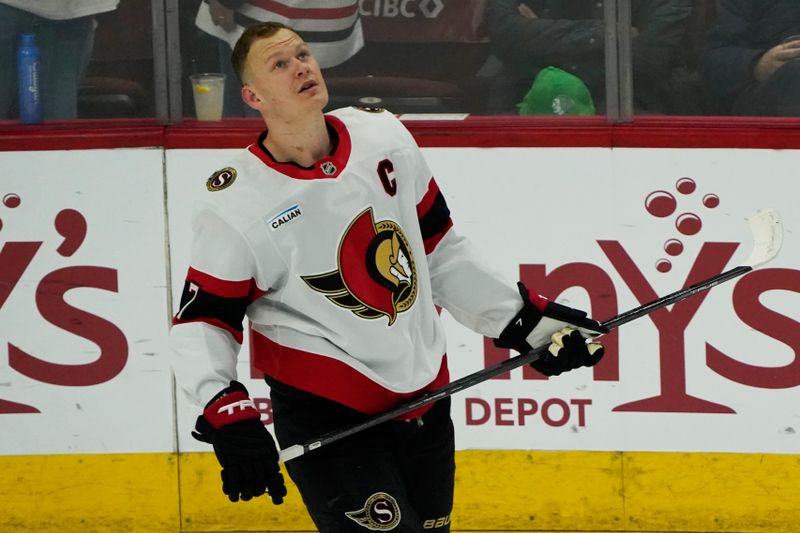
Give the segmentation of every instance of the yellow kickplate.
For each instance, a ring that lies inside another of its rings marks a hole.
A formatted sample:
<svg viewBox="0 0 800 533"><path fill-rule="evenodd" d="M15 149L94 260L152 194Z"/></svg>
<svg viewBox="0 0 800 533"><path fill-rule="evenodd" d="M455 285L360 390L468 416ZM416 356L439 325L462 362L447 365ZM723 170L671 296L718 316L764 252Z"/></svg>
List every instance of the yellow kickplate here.
<svg viewBox="0 0 800 533"><path fill-rule="evenodd" d="M607 533L636 532L798 533L800 520L800 455L496 451L462 451L457 453L456 500L451 530L474 533L503 531ZM0 532L74 533L314 532L314 528L294 485L289 481L287 501L277 508L264 498L231 504L221 492L218 463L212 453L166 454L0 456Z"/></svg>
<svg viewBox="0 0 800 533"><path fill-rule="evenodd" d="M0 530L4 533L68 533L77 532L150 533L179 532L178 475L176 456L171 454L68 455L32 456L0 456Z"/></svg>

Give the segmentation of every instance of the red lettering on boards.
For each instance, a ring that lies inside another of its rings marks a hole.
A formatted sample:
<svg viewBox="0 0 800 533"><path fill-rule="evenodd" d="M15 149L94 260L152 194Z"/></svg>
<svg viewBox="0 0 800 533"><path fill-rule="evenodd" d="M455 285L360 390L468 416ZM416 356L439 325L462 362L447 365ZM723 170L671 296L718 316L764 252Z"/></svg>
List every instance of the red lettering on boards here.
<svg viewBox="0 0 800 533"><path fill-rule="evenodd" d="M37 309L46 321L57 328L92 342L99 348L99 355L94 361L83 364L62 364L48 361L25 351L12 341L7 341L9 366L25 376L45 383L69 386L87 386L106 382L122 372L128 358L128 342L122 331L111 322L67 303L65 297L70 290L80 288L94 288L116 293L118 289L117 271L111 268L92 266L75 266L57 269L42 277L36 285L35 300ZM42 241L5 242L0 250L0 311L5 307L12 293L42 247ZM75 209L63 209L55 216L54 227L62 240L55 250L61 257L71 257L84 243L88 228L85 217ZM0 400L0 414L40 412L35 407L6 400ZM19 201L5 206L15 209L23 203ZM14 312L6 308L3 312Z"/></svg>
<svg viewBox="0 0 800 533"><path fill-rule="evenodd" d="M270 398L257 397L259 398L253 398L253 402L256 409L261 415L260 419L264 425L269 425L273 423L273 416L271 400Z"/></svg>
<svg viewBox="0 0 800 533"><path fill-rule="evenodd" d="M800 323L761 304L760 296L770 291L788 291L800 295L800 271L788 269L758 269L738 279L733 287L732 304L738 318L749 327L788 346L795 355L790 362L781 366L762 366L746 364L706 343L706 367L724 378L745 385L767 389L795 388L800 382ZM647 316L658 332L658 349L637 351L636 357L658 353L660 390L652 396L617 406L614 411L717 413L735 413L732 408L687 393L685 332L710 292L705 291ZM588 313L601 320L617 314L617 291L608 274L598 266L585 263L572 263L557 267L548 273L544 265L520 264L520 278L529 287L552 299L574 286L584 289L590 298ZM617 241L598 241L599 246L626 286L641 304L657 299L658 295L631 257ZM703 244L683 284L686 287L719 274L726 269L739 245L735 243L711 242ZM594 381L620 381L619 366L618 335L625 335L623 327L602 338L607 356L591 370ZM484 338L484 365L489 367L511 357L510 351L496 348L490 338ZM526 365L522 372L523 379L548 379ZM492 379L510 379L510 372Z"/></svg>
<svg viewBox="0 0 800 533"><path fill-rule="evenodd" d="M465 398L466 426L483 425L489 423L498 426L524 426L534 422L534 417L538 416L545 425L552 427L563 427L572 420L574 426L585 427L587 422L586 407L592 404L592 399L574 399L566 400L558 398L550 398L540 403L531 398L494 398L491 402L481 398Z"/></svg>

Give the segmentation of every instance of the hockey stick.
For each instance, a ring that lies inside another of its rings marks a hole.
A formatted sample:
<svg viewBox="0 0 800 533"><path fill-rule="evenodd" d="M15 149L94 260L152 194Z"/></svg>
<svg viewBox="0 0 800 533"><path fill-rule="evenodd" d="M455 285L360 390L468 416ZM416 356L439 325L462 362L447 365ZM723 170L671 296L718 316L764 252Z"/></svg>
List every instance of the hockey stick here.
<svg viewBox="0 0 800 533"><path fill-rule="evenodd" d="M602 326L611 330L631 321L747 273L773 259L778 253L782 244L783 230L780 216L776 210L769 208L760 210L748 219L753 238L754 246L748 258L743 264L708 279L667 295L660 297L653 301L630 310L602 322ZM537 360L548 349L549 344L536 348L525 354L518 355L454 381L439 389L423 394L417 398L374 416L358 424L329 432L314 440L305 444L297 444L280 451L280 461L285 462L326 445L342 439L446 397L496 376Z"/></svg>

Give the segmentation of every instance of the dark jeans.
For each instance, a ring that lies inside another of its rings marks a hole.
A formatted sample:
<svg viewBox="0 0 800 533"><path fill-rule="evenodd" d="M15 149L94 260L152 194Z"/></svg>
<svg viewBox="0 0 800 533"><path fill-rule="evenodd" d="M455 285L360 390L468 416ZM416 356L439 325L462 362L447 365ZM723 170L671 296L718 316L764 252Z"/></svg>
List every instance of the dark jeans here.
<svg viewBox="0 0 800 533"><path fill-rule="evenodd" d="M454 487L454 433L450 413L450 398L437 401L421 418L410 421L390 421L322 447L286 463L288 473L299 489L310 515L321 533L366 533L370 531L449 533ZM369 417L337 403L268 381L270 385L276 436L282 448L295 444L308 442L330 431L356 424Z"/></svg>
<svg viewBox="0 0 800 533"><path fill-rule="evenodd" d="M77 119L77 97L83 73L92 51L95 22L94 16L65 20L50 20L0 3L0 119L16 118L17 92L16 52L20 34L27 32L35 33L41 56L40 73L41 98L44 120Z"/></svg>
<svg viewBox="0 0 800 533"><path fill-rule="evenodd" d="M764 82L752 86L745 90L735 103L733 110L733 115L762 116L788 116L795 117L800 116L800 60L793 60L788 62Z"/></svg>

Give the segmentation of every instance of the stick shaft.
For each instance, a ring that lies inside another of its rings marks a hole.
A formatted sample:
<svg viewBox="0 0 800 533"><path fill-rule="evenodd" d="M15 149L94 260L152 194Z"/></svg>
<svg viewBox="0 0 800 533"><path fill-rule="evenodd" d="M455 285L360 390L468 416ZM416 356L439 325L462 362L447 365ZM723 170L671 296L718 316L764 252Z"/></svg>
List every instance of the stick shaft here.
<svg viewBox="0 0 800 533"><path fill-rule="evenodd" d="M327 433L315 440L302 445L295 445L281 451L281 461L285 462L313 450L355 434L379 424L396 418L430 403L444 398L496 376L537 360L548 348L548 344L536 348L525 354L518 355L486 368L458 379L439 389L423 394L415 399L409 401L352 426ZM610 330L636 319L744 274L752 270L751 266L738 266L706 280L674 292L622 313L603 322L602 325Z"/></svg>
<svg viewBox="0 0 800 533"><path fill-rule="evenodd" d="M752 270L751 266L738 266L715 276L664 296L660 297L653 301L620 314L601 323L610 329L616 328L635 319L672 304L683 300L691 296L709 289L724 282L742 275Z"/></svg>

